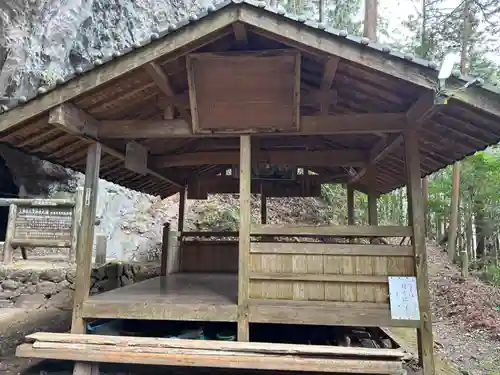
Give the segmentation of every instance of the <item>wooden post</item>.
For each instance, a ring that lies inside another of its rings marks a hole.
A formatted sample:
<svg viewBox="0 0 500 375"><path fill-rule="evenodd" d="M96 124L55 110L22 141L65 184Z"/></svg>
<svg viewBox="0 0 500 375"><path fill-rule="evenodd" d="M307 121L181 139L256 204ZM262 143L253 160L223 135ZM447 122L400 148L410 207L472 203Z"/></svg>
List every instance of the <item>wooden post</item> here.
<svg viewBox="0 0 500 375"><path fill-rule="evenodd" d="M95 265L98 266L102 265L106 263L107 254L107 239L106 235L101 234L96 236L96 248L95 261Z"/></svg>
<svg viewBox="0 0 500 375"><path fill-rule="evenodd" d="M166 276L168 272L167 272L169 260L169 241L170 223L165 223L163 227L162 238L161 264L160 269L160 275L162 276Z"/></svg>
<svg viewBox="0 0 500 375"><path fill-rule="evenodd" d="M354 190L351 185L347 185L347 217L348 225L355 225L355 220L354 201ZM350 237L349 239L349 243L356 243L356 239L354 237Z"/></svg>
<svg viewBox="0 0 500 375"><path fill-rule="evenodd" d="M72 239L72 243L69 254L69 262L75 262L77 249L79 229L81 224L82 209L83 201L83 187L79 186L76 191L75 198L75 205L73 211L73 222Z"/></svg>
<svg viewBox="0 0 500 375"><path fill-rule="evenodd" d="M74 303L72 317L71 333L80 334L86 333L86 325L82 316L82 312L84 301L88 298L91 278L91 268L95 221L101 153L101 144L95 143L89 146L87 157L84 190L84 197L82 211L82 219L77 242L77 252L76 256L77 262L74 298ZM85 362L76 362L74 369L73 375L87 375L98 372L97 365Z"/></svg>
<svg viewBox="0 0 500 375"><path fill-rule="evenodd" d="M408 181L408 204L409 222L412 228L412 245L414 250L416 269L415 268L420 316L420 326L417 330L419 349L419 358L422 365L424 375L435 375L435 368L433 348L433 342L432 323L430 309L430 294L428 280L427 261L423 196L422 192L419 147L419 137L417 131L413 128L407 127L404 132L406 164L407 177Z"/></svg>
<svg viewBox="0 0 500 375"><path fill-rule="evenodd" d="M12 263L13 259L13 248L11 244L12 239L14 234L15 227L15 223L17 212L17 206L14 204L9 204L9 210L8 221L5 240L4 244L3 261L4 264L8 264Z"/></svg>
<svg viewBox="0 0 500 375"><path fill-rule="evenodd" d="M183 230L184 222L185 210L185 206L187 191L187 186L186 186L178 193L180 194L179 201L178 225L178 227L177 232L178 230L179 234L182 234Z"/></svg>
<svg viewBox="0 0 500 375"><path fill-rule="evenodd" d="M238 341L249 341L248 303L249 289L249 268L250 236L251 214L251 140L249 135L244 135L240 137L240 221L239 234L239 258L238 281Z"/></svg>
<svg viewBox="0 0 500 375"><path fill-rule="evenodd" d="M261 188L261 224L267 224L267 200L265 195L263 192L262 185Z"/></svg>
<svg viewBox="0 0 500 375"><path fill-rule="evenodd" d="M378 195L376 191L370 190L368 193L368 221L369 225L372 225L377 226L378 224L378 210L377 205Z"/></svg>
<svg viewBox="0 0 500 375"><path fill-rule="evenodd" d="M354 201L354 190L351 185L347 185L347 217L348 225L355 225L355 220Z"/></svg>

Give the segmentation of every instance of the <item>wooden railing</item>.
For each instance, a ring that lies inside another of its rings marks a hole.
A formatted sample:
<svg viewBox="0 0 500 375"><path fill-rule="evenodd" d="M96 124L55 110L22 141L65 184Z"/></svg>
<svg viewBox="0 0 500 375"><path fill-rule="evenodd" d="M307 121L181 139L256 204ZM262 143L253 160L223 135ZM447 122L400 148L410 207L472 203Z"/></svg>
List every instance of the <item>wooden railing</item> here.
<svg viewBox="0 0 500 375"><path fill-rule="evenodd" d="M305 237L314 237L318 236L325 237L329 236L336 237L409 237L412 235L411 227L405 226L352 226L354 225L343 226L321 225L322 226L304 225L288 225L256 225L252 227L251 235L256 236L263 235Z"/></svg>

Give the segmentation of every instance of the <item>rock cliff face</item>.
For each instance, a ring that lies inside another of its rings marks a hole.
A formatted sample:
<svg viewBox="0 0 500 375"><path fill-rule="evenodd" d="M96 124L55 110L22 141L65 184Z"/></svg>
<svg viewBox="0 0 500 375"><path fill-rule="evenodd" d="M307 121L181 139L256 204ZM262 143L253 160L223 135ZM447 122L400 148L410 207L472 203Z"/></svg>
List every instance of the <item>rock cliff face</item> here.
<svg viewBox="0 0 500 375"><path fill-rule="evenodd" d="M212 0L0 0L0 105L17 102L20 97L33 97L39 87L49 85L74 74L77 68L95 64L96 60L105 58L145 40L153 33L208 6ZM159 247L162 224L168 220L175 222L177 202L175 198L163 202L156 198L133 192L102 180L100 183L96 233L107 234L109 256L120 259L134 259L147 257ZM0 192L0 196L9 196L21 189L27 196L54 197L74 193L76 186L83 183L83 176L61 167L25 155L17 151L0 145L1 178L9 183L9 192ZM7 215L9 209L4 209L0 214L0 236Z"/></svg>
<svg viewBox="0 0 500 375"><path fill-rule="evenodd" d="M193 13L197 13L202 7L206 7L213 1L209 0L8 0L0 2L0 104L7 104L12 100L33 95L40 86L49 84L73 74L76 68L95 63L95 59L101 59L149 38L151 33L165 28L170 24Z"/></svg>

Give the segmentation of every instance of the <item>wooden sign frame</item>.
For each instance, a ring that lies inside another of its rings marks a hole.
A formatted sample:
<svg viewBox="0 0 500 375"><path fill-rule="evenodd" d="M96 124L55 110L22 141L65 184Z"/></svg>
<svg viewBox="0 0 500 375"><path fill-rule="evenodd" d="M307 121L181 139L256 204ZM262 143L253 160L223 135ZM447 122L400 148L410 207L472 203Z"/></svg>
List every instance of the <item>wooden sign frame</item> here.
<svg viewBox="0 0 500 375"><path fill-rule="evenodd" d="M78 187L75 199L3 199L1 203L9 203L9 216L6 236L4 244L3 263L8 264L13 261L13 252L14 248L39 247L70 248L69 260L73 261L75 257L78 232L81 216L81 212L83 201L83 189ZM49 218L53 212L59 222L51 223ZM50 223L44 226L44 221ZM57 228L59 224L63 228ZM48 232L48 235L40 234ZM69 220L64 220L65 216ZM51 229L54 232L50 234Z"/></svg>

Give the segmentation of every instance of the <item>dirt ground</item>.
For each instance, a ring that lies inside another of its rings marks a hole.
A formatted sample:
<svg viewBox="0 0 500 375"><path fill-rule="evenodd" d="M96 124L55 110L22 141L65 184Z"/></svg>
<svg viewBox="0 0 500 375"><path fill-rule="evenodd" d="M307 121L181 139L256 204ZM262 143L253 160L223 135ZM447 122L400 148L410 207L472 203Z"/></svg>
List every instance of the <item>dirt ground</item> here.
<svg viewBox="0 0 500 375"><path fill-rule="evenodd" d="M431 285L433 318L433 325L437 352L442 354L461 369L463 373L474 375L498 375L500 371L500 288L485 284L473 277L464 280L460 274L460 270L454 265L450 264L446 254L436 246L429 246L428 250L429 256L429 280Z"/></svg>
<svg viewBox="0 0 500 375"><path fill-rule="evenodd" d="M70 312L52 308L46 308L34 310L11 308L0 309L0 374L13 375L21 373L32 365L32 361L16 358L13 354L15 350L16 346L24 342L24 337L31 332L38 331L64 332L68 330L71 322L71 314Z"/></svg>

